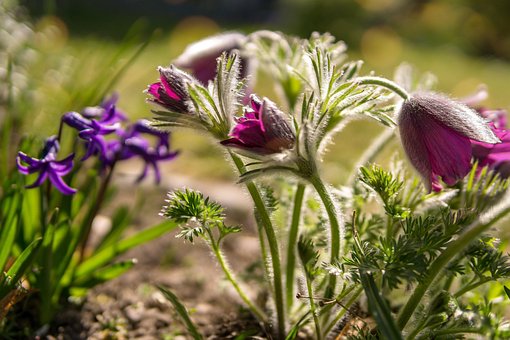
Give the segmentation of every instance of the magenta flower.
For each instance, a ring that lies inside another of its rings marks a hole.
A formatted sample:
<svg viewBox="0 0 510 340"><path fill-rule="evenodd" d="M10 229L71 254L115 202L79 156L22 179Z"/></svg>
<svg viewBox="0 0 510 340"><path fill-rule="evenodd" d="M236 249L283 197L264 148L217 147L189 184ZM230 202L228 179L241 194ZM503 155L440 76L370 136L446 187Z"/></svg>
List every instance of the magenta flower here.
<svg viewBox="0 0 510 340"><path fill-rule="evenodd" d="M230 134L231 138L220 142L225 146L238 148L253 154L264 155L279 153L287 149L292 149L295 143L296 137L285 117L284 113L279 110L273 102L266 98L261 101L254 94L250 98L250 107L245 108L243 116L237 119L237 123Z"/></svg>
<svg viewBox="0 0 510 340"><path fill-rule="evenodd" d="M25 187L28 188L40 187L48 178L54 187L65 195L73 195L77 190L68 186L61 177L66 175L72 170L74 153L72 154L62 160L58 161L56 159L59 148L59 143L56 136L52 136L46 140L41 159L37 159L29 156L22 152L18 152L17 161L17 166L20 173L27 175L35 173L39 173L39 175L35 182Z"/></svg>
<svg viewBox="0 0 510 340"><path fill-rule="evenodd" d="M501 177L506 178L510 177L510 131L506 129L507 119L507 112L504 110L493 110L481 109L477 111L481 114L480 115L490 121L489 125L493 132L502 142L497 144L492 144L475 141L471 141L473 158L478 161L479 169L487 166L498 173Z"/></svg>
<svg viewBox="0 0 510 340"><path fill-rule="evenodd" d="M189 97L187 87L187 83L194 81L193 78L184 72L172 66L168 68L159 67L158 70L160 74L160 79L159 81L148 86L147 93L152 96L147 100L155 103L172 112L181 113L188 113L189 111L187 104Z"/></svg>
<svg viewBox="0 0 510 340"><path fill-rule="evenodd" d="M398 124L402 143L405 151L410 161L423 178L426 190L441 191L440 179L448 185L453 185L468 174L472 167L471 161L472 153L471 140L493 144L501 142L480 115L463 104L453 101L446 97L435 93L418 93L403 102L398 118Z"/></svg>
<svg viewBox="0 0 510 340"><path fill-rule="evenodd" d="M240 49L246 40L246 36L240 33L232 32L217 35L206 38L190 45L186 49L174 62L177 67L189 70L202 84L207 85L209 81L215 79L217 65L216 60L224 52L229 52ZM243 58L241 66L242 73L242 77L245 77L248 71L248 60Z"/></svg>

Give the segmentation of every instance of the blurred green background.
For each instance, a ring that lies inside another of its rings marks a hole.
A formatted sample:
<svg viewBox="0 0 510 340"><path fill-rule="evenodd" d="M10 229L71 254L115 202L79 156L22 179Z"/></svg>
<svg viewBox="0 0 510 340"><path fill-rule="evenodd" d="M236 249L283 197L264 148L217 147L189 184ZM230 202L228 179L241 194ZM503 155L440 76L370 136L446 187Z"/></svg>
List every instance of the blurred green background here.
<svg viewBox="0 0 510 340"><path fill-rule="evenodd" d="M106 82L111 71L104 61L116 58L120 48L133 49L152 35L152 40L143 53L120 78L116 88L120 95L120 106L133 118L150 117L150 106L145 103L144 87L157 78L156 66L169 64L189 43L218 32L232 30L248 33L260 29L271 29L308 38L312 31L329 32L349 45L351 59L358 58L365 60L365 72L391 77L397 65L406 60L421 72L430 71L439 78L438 89L457 97L469 95L482 83L489 87L490 96L484 106L506 108L510 103L507 86L510 75L510 0L476 0L261 0L96 0L84 1L26 0L21 2L25 9L19 14L29 18L36 33L37 50L40 54L39 62L32 72L45 74L41 81L33 85L40 104L34 109L33 116L25 131L45 135L55 132L54 118L67 110L80 110L73 101L72 91L86 91L91 76L102 71ZM189 131L177 131L174 135L174 146L183 151L180 158L170 166L169 171L181 172L193 177L215 180L231 178L231 172L220 151L211 145L210 141ZM369 121L356 121L339 134L326 156L325 170L327 179L336 184L344 182L359 154L382 128ZM72 74L72 82L58 82L66 72ZM53 68L57 70L49 75L43 72ZM129 50L118 60L130 55Z"/></svg>

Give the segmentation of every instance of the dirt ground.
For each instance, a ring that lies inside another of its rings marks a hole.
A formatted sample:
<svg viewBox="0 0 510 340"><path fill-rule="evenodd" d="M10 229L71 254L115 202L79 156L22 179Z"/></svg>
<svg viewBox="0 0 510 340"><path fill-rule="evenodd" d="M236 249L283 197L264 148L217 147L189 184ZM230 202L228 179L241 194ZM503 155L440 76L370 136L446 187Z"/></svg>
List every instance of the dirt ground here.
<svg viewBox="0 0 510 340"><path fill-rule="evenodd" d="M177 295L190 311L193 319L208 339L227 339L242 338L265 339L264 333L249 313L242 308L240 300L231 286L223 278L223 274L205 244L199 240L192 244L176 238L174 232L125 254L122 258L135 258L139 261L134 268L122 276L92 289L81 304L68 304L56 317L57 326L47 332L43 329L40 338L59 339L188 339L185 330L172 308L155 286L160 285L167 287ZM138 189L144 200L142 212L135 222L135 228L139 229L161 222L158 213L168 190L186 187L199 190L224 206L229 219L243 225L243 231L226 240L224 250L235 273L242 273L258 258L258 240L254 230L252 208L250 199L241 186L230 183L216 183L198 182L186 177L173 176L168 178L157 188L148 183ZM115 204L129 203L133 196L133 176L128 169L124 169L115 181L120 191ZM251 291L252 296L256 296L257 292Z"/></svg>

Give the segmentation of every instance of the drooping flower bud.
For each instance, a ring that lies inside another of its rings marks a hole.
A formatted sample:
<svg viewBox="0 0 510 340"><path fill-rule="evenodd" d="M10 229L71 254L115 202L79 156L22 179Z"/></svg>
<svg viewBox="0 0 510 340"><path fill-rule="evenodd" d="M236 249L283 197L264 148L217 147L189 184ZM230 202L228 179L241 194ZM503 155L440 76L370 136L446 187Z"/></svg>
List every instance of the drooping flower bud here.
<svg viewBox="0 0 510 340"><path fill-rule="evenodd" d="M250 99L250 106L245 108L243 117L238 118L237 123L230 134L231 138L220 142L225 146L238 148L259 155L268 155L282 152L287 149L292 149L295 143L296 137L283 112L279 110L273 102L265 97L262 101L253 94Z"/></svg>
<svg viewBox="0 0 510 340"><path fill-rule="evenodd" d="M194 82L193 78L186 73L173 66L167 68L161 67L157 68L160 74L160 79L159 81L148 86L147 92L153 97L147 99L173 112L182 113L188 113L189 110L186 102L189 100L189 94L187 88L187 82Z"/></svg>
<svg viewBox="0 0 510 340"><path fill-rule="evenodd" d="M191 74L199 80L202 84L207 85L209 81L215 79L217 64L216 60L224 52L229 52L240 49L246 40L246 36L240 33L234 32L229 32L209 37L189 45L185 50L174 62L177 67L189 70ZM247 69L248 58L242 58L242 63L241 67L242 73L242 77L245 77L248 71Z"/></svg>
<svg viewBox="0 0 510 340"><path fill-rule="evenodd" d="M427 190L441 191L440 178L448 185L453 185L460 179L467 175L471 169L471 140L492 144L500 142L483 118L473 110L463 104L454 101L442 95L431 93L416 93L403 102L398 117L398 124L402 143L405 151L410 161L423 178Z"/></svg>

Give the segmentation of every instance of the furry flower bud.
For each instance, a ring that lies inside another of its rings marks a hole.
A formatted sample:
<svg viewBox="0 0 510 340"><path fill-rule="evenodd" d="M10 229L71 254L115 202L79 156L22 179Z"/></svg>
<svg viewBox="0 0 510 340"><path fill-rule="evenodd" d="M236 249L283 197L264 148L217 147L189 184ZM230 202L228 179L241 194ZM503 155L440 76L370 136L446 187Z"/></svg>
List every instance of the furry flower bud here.
<svg viewBox="0 0 510 340"><path fill-rule="evenodd" d="M157 104L172 112L181 113L188 113L188 108L186 103L190 97L187 88L187 82L192 82L193 78L186 73L172 66L167 68L161 67L157 68L160 74L160 79L159 81L148 86L147 93L152 96L148 100Z"/></svg>
<svg viewBox="0 0 510 340"><path fill-rule="evenodd" d="M250 99L250 107L245 108L244 115L238 119L236 125L230 134L231 138L221 142L224 146L235 147L259 155L268 155L281 152L286 149L292 149L295 143L296 138L294 133L285 117L284 113L279 110L273 102L266 98L261 101L253 94Z"/></svg>
<svg viewBox="0 0 510 340"><path fill-rule="evenodd" d="M481 116L465 105L435 93L416 93L403 102L398 117L398 124L402 143L405 151L411 163L423 178L427 190L441 191L440 179L448 185L453 185L469 173L472 167L471 160L472 155L471 140L492 144L501 142Z"/></svg>

